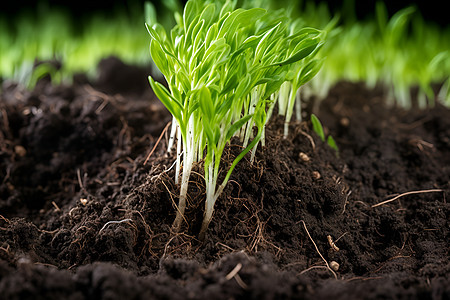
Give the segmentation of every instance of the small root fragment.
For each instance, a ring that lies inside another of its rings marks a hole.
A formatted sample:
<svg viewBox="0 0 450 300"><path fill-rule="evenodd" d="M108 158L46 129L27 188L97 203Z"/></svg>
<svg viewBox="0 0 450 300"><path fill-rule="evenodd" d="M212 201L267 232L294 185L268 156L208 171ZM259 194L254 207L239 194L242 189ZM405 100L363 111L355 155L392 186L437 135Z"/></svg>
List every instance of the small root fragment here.
<svg viewBox="0 0 450 300"><path fill-rule="evenodd" d="M99 233L103 231L108 225L113 224L119 224L125 222L133 222L133 220L128 218L126 219L125 219L117 221L110 221L104 224L104 226L100 229Z"/></svg>
<svg viewBox="0 0 450 300"><path fill-rule="evenodd" d="M228 281L234 278L239 286L245 290L248 289L248 285L242 280L238 273L242 268L242 263L238 263L232 271L226 275L225 279Z"/></svg>
<svg viewBox="0 0 450 300"><path fill-rule="evenodd" d="M227 281L231 280L234 276L238 274L238 273L242 268L242 263L238 263L233 270L228 273L225 278L226 278Z"/></svg>
<svg viewBox="0 0 450 300"><path fill-rule="evenodd" d="M439 192L443 192L443 190L441 189L431 189L427 190L424 190L412 191L404 193L403 193L392 198L381 202L377 204L375 204L370 207L374 208L394 201L404 196L414 194L426 193Z"/></svg>
<svg viewBox="0 0 450 300"><path fill-rule="evenodd" d="M336 279L337 279L337 275L336 275L335 271L333 271L327 261L323 256L319 250L316 244L312 238L307 228L306 223L302 220L299 222L303 223L304 228L307 234L314 246L316 250L316 251L325 263L326 264L326 268L332 273L335 278Z"/></svg>
<svg viewBox="0 0 450 300"><path fill-rule="evenodd" d="M170 121L165 127L157 140L155 144L150 152L147 156L143 164L145 166L150 158L152 154L153 154L156 149L156 148L160 142L162 138L166 132L171 123Z"/></svg>

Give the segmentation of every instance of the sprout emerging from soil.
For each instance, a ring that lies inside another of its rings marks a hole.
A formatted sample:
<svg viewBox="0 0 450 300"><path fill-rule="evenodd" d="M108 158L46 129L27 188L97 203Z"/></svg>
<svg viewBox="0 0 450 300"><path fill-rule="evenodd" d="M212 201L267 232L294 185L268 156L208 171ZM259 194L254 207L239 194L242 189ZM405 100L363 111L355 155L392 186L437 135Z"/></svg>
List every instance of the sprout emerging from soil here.
<svg viewBox="0 0 450 300"><path fill-rule="evenodd" d="M338 151L339 151L336 143L333 137L330 135L327 137L325 137L325 133L324 132L323 127L319 119L313 114L311 114L311 122L313 127L313 131L318 135L320 139L324 142L326 141L328 145L338 153Z"/></svg>
<svg viewBox="0 0 450 300"><path fill-rule="evenodd" d="M173 116L173 123L170 140L177 143L176 184L181 170L181 154L183 161L179 202L173 228L179 231L184 217L189 179L194 163L203 161L206 185L206 197L204 218L200 233L202 240L212 216L214 205L221 194L238 162L250 151L255 149L263 135L265 125L276 100L274 95L286 81L293 81L296 87L309 80L318 67L319 62L311 58L324 42L321 30L294 25L283 10L268 13L265 9L257 8L244 9L235 7L235 1L224 2L191 0L186 3L183 15L176 14L177 25L168 33L160 24L146 25L151 37L150 51L153 61L166 79L168 88L149 77L150 84L155 93ZM234 136L238 137L242 143L242 150L227 169L220 185L219 180L222 169L221 160L225 147Z"/></svg>

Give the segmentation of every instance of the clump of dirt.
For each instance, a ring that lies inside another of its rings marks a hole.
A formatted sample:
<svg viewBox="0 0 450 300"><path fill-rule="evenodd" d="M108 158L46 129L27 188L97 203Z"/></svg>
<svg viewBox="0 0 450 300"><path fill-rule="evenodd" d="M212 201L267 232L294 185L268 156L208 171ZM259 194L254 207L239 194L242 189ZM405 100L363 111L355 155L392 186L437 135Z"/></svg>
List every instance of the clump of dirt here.
<svg viewBox="0 0 450 300"><path fill-rule="evenodd" d="M171 232L178 192L174 179L174 154L167 153L167 135L164 130L171 117L152 93L146 82L148 68L128 66L113 57L100 62L99 78L92 82L79 74L72 85L53 86L48 79L41 80L33 91L28 91L15 84L4 83L0 97L1 126L0 139L0 292L8 299L41 298L139 298L204 299L208 298L307 299L357 299L366 298L437 299L449 297L449 207L446 198L450 190L450 110L441 106L423 110L404 110L387 106L381 89L369 90L361 84L342 82L336 85L321 104L318 114L326 129L336 140L339 147L338 153L319 140L307 122L293 123L288 139L282 139L283 119L272 119L266 131L266 145L259 148L252 164L246 157L236 168L222 196L216 204L214 217L204 243L197 240L204 202L204 187L201 163L192 177L185 225L180 233ZM225 168L238 153L239 147L231 143L223 157L222 163ZM379 206L373 206L398 194L398 199Z"/></svg>

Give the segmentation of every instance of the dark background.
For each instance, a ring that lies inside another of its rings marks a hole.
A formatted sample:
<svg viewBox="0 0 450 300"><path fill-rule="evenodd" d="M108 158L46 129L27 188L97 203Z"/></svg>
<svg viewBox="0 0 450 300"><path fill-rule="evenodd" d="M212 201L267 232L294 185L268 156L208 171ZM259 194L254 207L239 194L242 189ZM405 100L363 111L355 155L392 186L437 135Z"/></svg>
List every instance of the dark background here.
<svg viewBox="0 0 450 300"><path fill-rule="evenodd" d="M103 13L107 14L119 10L126 10L131 11L143 7L144 0L133 0L129 1L121 0L113 0L106 2L89 0L69 1L57 1L53 0L37 1L32 1L28 0L18 1L3 1L0 7L0 16L3 18L13 18L18 14L25 10L34 10L38 7L37 3L44 3L51 7L59 7L65 9L76 19L85 17L94 14ZM442 26L446 26L450 25L450 19L449 12L446 1L431 0L425 1L408 1L404 0L398 1L386 1L385 2L390 15L403 8L409 5L415 5L426 20ZM358 19L363 19L373 15L376 0L349 0L355 3L356 15ZM334 1L330 0L328 1L314 1L317 2L327 2L332 12L340 9L345 1L341 0ZM156 4L164 0L152 1Z"/></svg>

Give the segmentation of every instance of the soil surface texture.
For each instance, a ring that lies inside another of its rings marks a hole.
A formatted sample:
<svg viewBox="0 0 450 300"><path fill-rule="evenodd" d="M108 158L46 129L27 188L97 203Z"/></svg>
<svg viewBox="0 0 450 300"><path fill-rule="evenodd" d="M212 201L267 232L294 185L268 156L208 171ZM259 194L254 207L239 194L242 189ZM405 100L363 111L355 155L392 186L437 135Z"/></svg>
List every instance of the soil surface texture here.
<svg viewBox="0 0 450 300"><path fill-rule="evenodd" d="M175 154L167 151L168 132L164 130L172 118L150 89L147 79L151 69L125 65L113 57L99 63L98 76L94 81L81 74L74 76L72 85L53 85L48 78L41 79L32 91L8 81L3 81L0 96L0 299L450 299L450 230L449 226L450 160L450 110L440 105L425 110L396 108L386 104L382 88L369 90L363 84L342 82L334 86L315 112L324 125L325 132L333 136L339 148L338 154L312 132L310 122L292 122L288 139L283 139L283 118L272 118L266 130L266 145L258 148L255 161L251 164L248 155L237 165L224 192L215 205L215 212L204 242L197 239L202 219L204 200L203 165L196 165L191 180L185 226L177 234L171 231L179 189L174 180ZM224 154L222 164L226 167L239 152L239 146L232 142Z"/></svg>

